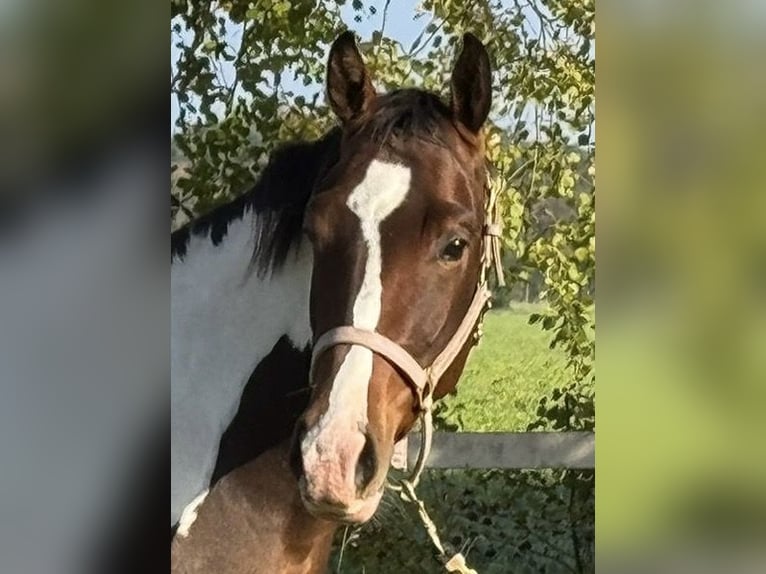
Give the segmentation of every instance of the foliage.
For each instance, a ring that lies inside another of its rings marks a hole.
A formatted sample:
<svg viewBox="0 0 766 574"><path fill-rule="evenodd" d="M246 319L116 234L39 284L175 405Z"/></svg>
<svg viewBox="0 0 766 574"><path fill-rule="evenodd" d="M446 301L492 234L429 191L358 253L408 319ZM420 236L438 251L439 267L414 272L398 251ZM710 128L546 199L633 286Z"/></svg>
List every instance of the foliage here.
<svg viewBox="0 0 766 574"><path fill-rule="evenodd" d="M418 490L439 530L442 541L450 552L462 551L470 566L482 574L512 574L593 572L593 527L594 495L592 482L588 482L587 496L572 497L572 490L560 471L524 471L432 470L425 474ZM387 492L373 521L363 527L339 532L329 571L341 574L367 572L382 574L403 572L433 574L445 571L438 561L422 526L410 507L406 505L392 492ZM392 552L392 548L407 550Z"/></svg>

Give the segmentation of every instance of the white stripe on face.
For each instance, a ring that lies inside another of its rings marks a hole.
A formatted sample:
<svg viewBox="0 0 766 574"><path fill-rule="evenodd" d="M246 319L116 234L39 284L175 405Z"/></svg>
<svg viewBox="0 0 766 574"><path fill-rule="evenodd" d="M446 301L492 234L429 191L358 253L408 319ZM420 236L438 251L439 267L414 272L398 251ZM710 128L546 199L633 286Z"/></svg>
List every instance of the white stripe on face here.
<svg viewBox="0 0 766 574"><path fill-rule="evenodd" d="M367 257L363 281L353 308L353 326L363 329L374 330L377 326L381 311L382 289L381 271L382 263L380 227L382 223L404 200L409 189L411 175L409 167L373 160L368 169L365 179L356 187L347 200L347 205L359 219L363 238L367 248Z"/></svg>
<svg viewBox="0 0 766 574"><path fill-rule="evenodd" d="M363 239L366 246L367 255L363 280L353 306L352 325L360 329L375 330L381 314L382 292L382 259L380 225L405 199L410 187L411 169L402 165L373 160L369 166L362 182L357 185L347 199L347 206L359 219ZM349 351L335 378L330 393L328 410L324 413L316 427L309 432L303 445L304 463L310 464L310 449L326 427L332 424L343 424L342 430L356 431L366 426L368 388L372 370L373 355L371 350L355 345Z"/></svg>

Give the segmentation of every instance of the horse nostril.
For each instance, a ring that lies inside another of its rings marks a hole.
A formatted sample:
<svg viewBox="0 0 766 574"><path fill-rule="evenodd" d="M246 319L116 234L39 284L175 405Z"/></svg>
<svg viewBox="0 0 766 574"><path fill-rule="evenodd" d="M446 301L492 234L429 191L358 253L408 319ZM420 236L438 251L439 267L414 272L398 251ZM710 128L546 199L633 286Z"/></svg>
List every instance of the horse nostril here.
<svg viewBox="0 0 766 574"><path fill-rule="evenodd" d="M303 459L301 447L301 443L307 432L307 428L305 423L301 418L297 423L294 432L289 455L289 461L290 467L296 478L300 479L304 475Z"/></svg>
<svg viewBox="0 0 766 574"><path fill-rule="evenodd" d="M377 462L374 444L369 434L365 434L365 443L356 465L355 482L360 495L366 489L375 477L377 469Z"/></svg>

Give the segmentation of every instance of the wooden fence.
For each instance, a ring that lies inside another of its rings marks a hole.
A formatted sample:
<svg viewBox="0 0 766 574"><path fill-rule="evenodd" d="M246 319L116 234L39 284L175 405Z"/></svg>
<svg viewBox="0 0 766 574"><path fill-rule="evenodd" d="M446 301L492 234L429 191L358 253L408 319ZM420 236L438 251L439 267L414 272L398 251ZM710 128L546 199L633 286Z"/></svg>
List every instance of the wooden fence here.
<svg viewBox="0 0 766 574"><path fill-rule="evenodd" d="M533 432L503 433L435 432L431 451L426 468L453 469L463 468L480 469L529 469L552 468L593 469L595 464L595 432ZM420 440L419 433L412 433L408 438L407 451L408 465L411 469L417 457Z"/></svg>

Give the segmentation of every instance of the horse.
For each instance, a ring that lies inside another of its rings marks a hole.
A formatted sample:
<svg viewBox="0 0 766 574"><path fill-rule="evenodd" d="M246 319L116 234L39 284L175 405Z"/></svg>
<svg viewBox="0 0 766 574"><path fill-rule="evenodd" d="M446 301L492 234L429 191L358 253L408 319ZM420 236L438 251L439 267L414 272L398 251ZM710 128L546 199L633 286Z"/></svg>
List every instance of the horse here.
<svg viewBox="0 0 766 574"><path fill-rule="evenodd" d="M381 499L395 443L409 432L419 417L428 422L431 403L454 389L475 340L472 335L488 297L482 278L487 259L487 182L482 131L491 103L491 73L487 50L475 36L466 34L451 77L449 103L429 91L408 88L377 94L351 32L342 33L331 46L327 66L327 101L340 123L317 141L290 145L275 152L254 190L222 209L232 216L221 226L214 218L197 222L177 242L173 281L173 472L171 522L181 520L173 544L173 572L323 572L327 565L334 530L341 524L359 524L371 519ZM289 438L248 463L229 472L208 491L216 462L216 447L251 371L281 339L299 356L309 357L297 386L311 390ZM214 345L203 336L206 331L217 333Z"/></svg>

